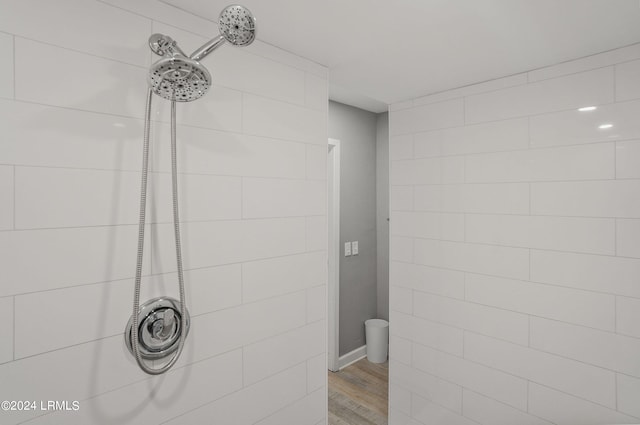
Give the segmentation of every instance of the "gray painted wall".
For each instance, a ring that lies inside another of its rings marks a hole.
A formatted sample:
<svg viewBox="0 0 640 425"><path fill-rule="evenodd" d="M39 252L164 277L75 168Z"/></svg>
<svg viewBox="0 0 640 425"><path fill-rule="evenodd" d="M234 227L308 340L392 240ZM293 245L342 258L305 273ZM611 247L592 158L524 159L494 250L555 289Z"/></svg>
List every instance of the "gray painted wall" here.
<svg viewBox="0 0 640 425"><path fill-rule="evenodd" d="M389 121L388 113L383 113L377 115L376 148L376 177L377 245L377 317L388 320L389 312L389 218Z"/></svg>
<svg viewBox="0 0 640 425"><path fill-rule="evenodd" d="M343 355L365 344L364 321L377 316L377 307L376 224L376 152L377 114L335 102L329 102L329 137L340 140L341 148L340 245L341 249L340 270L340 329L339 354ZM344 257L344 242L359 240L359 256Z"/></svg>

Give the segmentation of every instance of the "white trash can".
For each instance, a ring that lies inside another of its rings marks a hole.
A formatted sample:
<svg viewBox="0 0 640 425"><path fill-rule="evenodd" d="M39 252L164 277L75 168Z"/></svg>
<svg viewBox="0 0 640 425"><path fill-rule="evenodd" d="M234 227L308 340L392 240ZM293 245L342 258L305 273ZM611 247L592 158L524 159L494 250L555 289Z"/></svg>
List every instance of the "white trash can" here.
<svg viewBox="0 0 640 425"><path fill-rule="evenodd" d="M365 322L366 349L367 359L373 363L383 363L387 360L389 331L389 325L388 321L380 319L370 319Z"/></svg>

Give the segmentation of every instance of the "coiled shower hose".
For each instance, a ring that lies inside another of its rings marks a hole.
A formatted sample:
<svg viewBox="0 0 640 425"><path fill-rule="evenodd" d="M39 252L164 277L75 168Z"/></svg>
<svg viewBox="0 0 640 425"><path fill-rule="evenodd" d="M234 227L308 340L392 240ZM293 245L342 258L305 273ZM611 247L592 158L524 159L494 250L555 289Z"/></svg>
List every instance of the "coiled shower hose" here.
<svg viewBox="0 0 640 425"><path fill-rule="evenodd" d="M177 349L167 364L157 369L148 366L142 358L139 343L139 308L145 233L146 207L150 135L151 108L153 93L149 88L146 104L145 115L143 150L143 156L138 241L137 259L131 334L131 343L134 356L141 369L149 375L158 375L166 372L176 363L182 353L186 336L186 305L183 272L180 235L178 197L177 168L176 130L176 101L171 101L171 151L173 206L173 218L180 300L180 334Z"/></svg>

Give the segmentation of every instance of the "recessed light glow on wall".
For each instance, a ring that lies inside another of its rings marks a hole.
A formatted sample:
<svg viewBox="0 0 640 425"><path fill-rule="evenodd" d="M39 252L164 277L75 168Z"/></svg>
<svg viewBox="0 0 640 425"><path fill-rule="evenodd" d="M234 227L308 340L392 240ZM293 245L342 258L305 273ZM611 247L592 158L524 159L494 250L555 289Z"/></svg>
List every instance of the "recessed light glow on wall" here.
<svg viewBox="0 0 640 425"><path fill-rule="evenodd" d="M600 129L608 129L613 127L613 124L603 124L598 127Z"/></svg>
<svg viewBox="0 0 640 425"><path fill-rule="evenodd" d="M578 109L578 111L583 112L592 111L597 109L597 107L595 106L588 106L586 107L582 107Z"/></svg>

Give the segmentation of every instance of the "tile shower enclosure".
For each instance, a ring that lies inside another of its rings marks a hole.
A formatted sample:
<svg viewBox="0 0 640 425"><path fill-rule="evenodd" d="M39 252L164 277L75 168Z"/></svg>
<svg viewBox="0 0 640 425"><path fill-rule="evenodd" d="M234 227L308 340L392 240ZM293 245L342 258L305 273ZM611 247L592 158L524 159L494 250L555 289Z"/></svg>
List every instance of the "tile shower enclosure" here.
<svg viewBox="0 0 640 425"><path fill-rule="evenodd" d="M191 50L216 33L211 24L156 1L6 0L0 18L0 129L0 399L80 400L79 413L24 412L2 416L2 423L59 424L199 424L215 418L235 424L319 425L326 422L325 339L326 226L325 183L327 85L325 68L262 43L244 51L226 49L207 59L215 85L208 97L179 109L179 134L184 253L193 330L177 370L152 380L139 371L123 346L122 332L129 315L135 255L137 204L146 70L152 59L145 42L150 32L168 32ZM391 297L390 424L591 424L640 422L640 153L640 46L631 47L391 106ZM169 203L168 105L155 102L150 224L143 298L175 290Z"/></svg>
<svg viewBox="0 0 640 425"><path fill-rule="evenodd" d="M640 423L640 141L640 44L581 59L390 106L391 199L391 351L390 424L530 424L589 425Z"/></svg>
<svg viewBox="0 0 640 425"><path fill-rule="evenodd" d="M152 58L146 43L151 32L169 33L189 52L218 32L215 25L156 1L27 0L2 2L0 20L0 129L0 400L79 400L78 413L0 412L0 423L60 424L202 424L214 418L223 424L324 424L326 413L325 321L326 261L326 149L327 91L326 68L259 42L247 49L225 49L204 60L213 74L213 88L205 98L178 107L178 139L183 247L188 300L193 322L186 348L176 368L164 376L151 378L140 372L124 346L123 331L130 314L134 273L146 75ZM148 235L142 299L162 294L177 295L171 216L168 103L158 99L154 103Z"/></svg>

